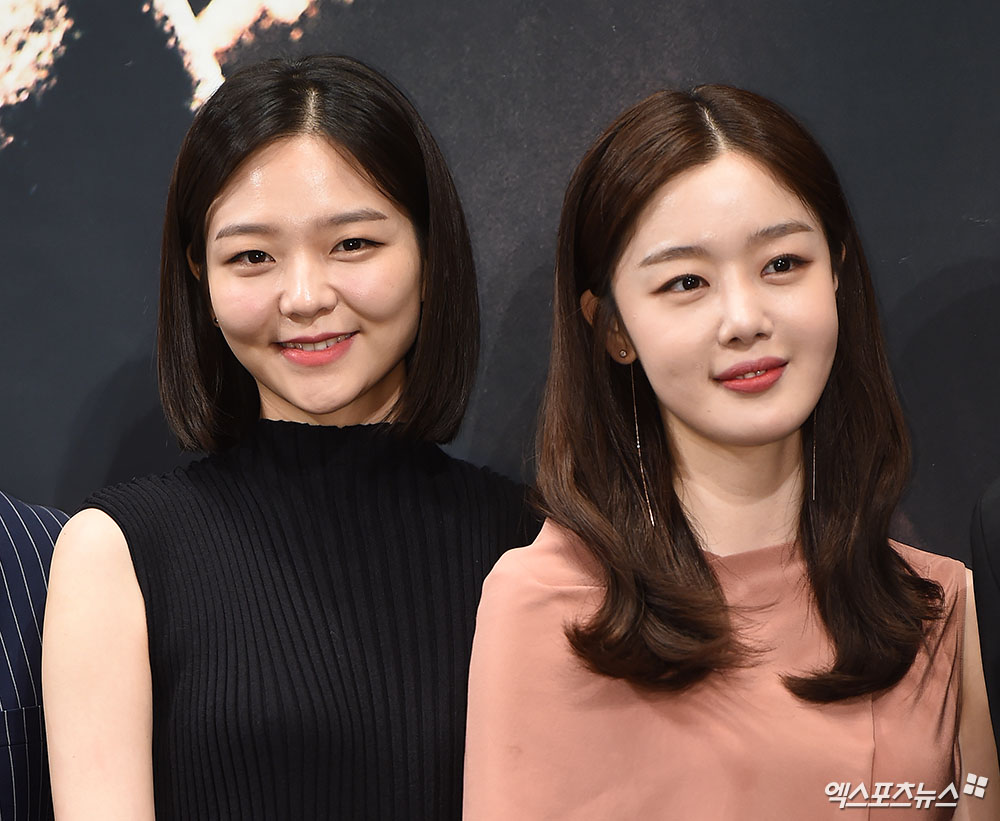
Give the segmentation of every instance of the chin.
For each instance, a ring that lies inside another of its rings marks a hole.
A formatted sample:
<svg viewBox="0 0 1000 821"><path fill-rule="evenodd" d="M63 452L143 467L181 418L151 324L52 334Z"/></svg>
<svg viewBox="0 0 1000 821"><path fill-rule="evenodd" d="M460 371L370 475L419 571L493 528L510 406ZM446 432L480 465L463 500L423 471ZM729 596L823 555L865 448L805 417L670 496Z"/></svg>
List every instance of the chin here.
<svg viewBox="0 0 1000 821"><path fill-rule="evenodd" d="M719 437L718 441L722 444L741 447L762 447L785 442L793 438L799 433L800 425L790 427L786 424L779 426L764 426L750 430L743 430Z"/></svg>
<svg viewBox="0 0 1000 821"><path fill-rule="evenodd" d="M782 442L796 436L802 423L797 416L790 420L787 414L782 414L780 418L754 418L747 414L741 414L725 420L725 424L718 424L711 426L688 426L688 428L704 441L726 447L762 447Z"/></svg>

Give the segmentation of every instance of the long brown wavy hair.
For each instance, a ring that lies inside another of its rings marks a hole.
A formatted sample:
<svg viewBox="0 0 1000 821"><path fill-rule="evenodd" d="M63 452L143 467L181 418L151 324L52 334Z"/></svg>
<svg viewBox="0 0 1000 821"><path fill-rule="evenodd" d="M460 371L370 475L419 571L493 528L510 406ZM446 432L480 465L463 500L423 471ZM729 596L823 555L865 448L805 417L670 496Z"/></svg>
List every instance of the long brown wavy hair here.
<svg viewBox="0 0 1000 821"><path fill-rule="evenodd" d="M837 175L820 146L792 116L769 100L743 90L710 84L689 92L665 91L654 94L621 114L589 149L572 177L563 205L558 241L552 350L538 438L538 484L545 514L580 537L603 569L606 593L593 618L566 628L571 646L593 671L655 689L680 690L716 671L746 664L747 650L734 629L724 595L674 490L674 469L656 398L638 361L634 364L636 420L633 411L629 369L613 362L604 344L618 317L611 293L612 276L641 211L658 189L685 170L707 163L724 151L736 151L758 162L810 209L823 227L839 284L836 295L840 331L832 371L813 415L802 427L803 461L815 452L819 471L815 500L805 493L800 505L798 535L815 601L835 651L831 668L785 678L786 686L803 700L829 702L883 690L897 683L911 667L929 621L939 616L943 593L939 585L918 575L888 543L889 521L910 472L909 442L888 365L869 268ZM639 425L654 525L647 511L635 439L635 420ZM599 298L591 324L580 309L581 295L589 289Z"/></svg>

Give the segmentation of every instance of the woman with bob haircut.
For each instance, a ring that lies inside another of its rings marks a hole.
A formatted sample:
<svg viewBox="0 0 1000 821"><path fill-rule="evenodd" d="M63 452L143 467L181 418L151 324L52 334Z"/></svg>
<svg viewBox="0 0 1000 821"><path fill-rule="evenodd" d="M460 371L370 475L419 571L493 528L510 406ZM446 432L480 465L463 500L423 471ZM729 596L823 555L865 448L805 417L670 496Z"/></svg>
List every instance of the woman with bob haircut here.
<svg viewBox="0 0 1000 821"><path fill-rule="evenodd" d="M819 145L786 111L753 93L723 86L702 86L691 92L658 92L623 113L585 154L566 192L558 240L552 352L538 441L538 482L547 521L533 545L506 553L484 584L471 665L465 784L466 819L840 819L842 807L882 806L879 817L922 809L931 817L999 818L1000 790L965 795L966 773L996 781L997 763L988 720L971 586L961 563L889 541L889 524L909 470L908 443L882 340L871 276L837 176Z"/></svg>
<svg viewBox="0 0 1000 821"><path fill-rule="evenodd" d="M413 107L390 81L353 59L328 56L263 62L232 75L197 114L180 150L169 188L162 250L158 356L161 395L168 419L184 447L210 455L170 474L133 481L95 493L69 523L55 551L45 624L43 672L54 800L59 819L327 818L436 819L459 818L468 660L481 581L503 549L530 541L538 530L525 513L522 487L446 455L437 445L453 438L466 406L477 358L478 310L472 251L459 198L440 150Z"/></svg>

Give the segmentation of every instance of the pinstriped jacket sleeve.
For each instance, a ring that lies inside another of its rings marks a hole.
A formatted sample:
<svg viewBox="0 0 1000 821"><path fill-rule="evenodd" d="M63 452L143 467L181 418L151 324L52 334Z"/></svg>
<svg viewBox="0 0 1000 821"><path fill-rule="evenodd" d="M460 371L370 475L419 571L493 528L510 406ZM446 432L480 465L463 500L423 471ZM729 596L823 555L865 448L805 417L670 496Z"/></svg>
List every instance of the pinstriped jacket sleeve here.
<svg viewBox="0 0 1000 821"><path fill-rule="evenodd" d="M61 511L23 503L0 490L0 653L0 710L2 717L0 728L0 820L35 821L52 818L52 812L41 703L41 631L49 568L55 539L68 517Z"/></svg>

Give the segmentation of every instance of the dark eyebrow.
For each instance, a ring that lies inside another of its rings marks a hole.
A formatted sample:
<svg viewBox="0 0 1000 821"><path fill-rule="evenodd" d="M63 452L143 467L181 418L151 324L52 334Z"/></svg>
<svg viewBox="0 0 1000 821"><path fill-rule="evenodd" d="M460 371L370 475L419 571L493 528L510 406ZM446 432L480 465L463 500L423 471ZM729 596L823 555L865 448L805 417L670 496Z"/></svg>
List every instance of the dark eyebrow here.
<svg viewBox="0 0 1000 821"><path fill-rule="evenodd" d="M224 227L215 235L215 240L219 240L227 237L245 235L272 235L277 233L276 229L272 226L264 224L233 224Z"/></svg>
<svg viewBox="0 0 1000 821"><path fill-rule="evenodd" d="M778 224L761 229L755 232L748 238L747 245L749 246L757 243L780 238L786 236L797 233L814 231L813 227L799 221L792 220L787 222Z"/></svg>
<svg viewBox="0 0 1000 821"><path fill-rule="evenodd" d="M640 267L669 262L680 259L697 258L706 258L711 255L704 247L696 245L663 248L652 252L639 263ZM802 232L813 232L814 228L804 223L794 220L759 229L752 234L747 241L748 246Z"/></svg>
<svg viewBox="0 0 1000 821"><path fill-rule="evenodd" d="M338 226L360 222L382 220L389 219L385 213L371 208L360 208L355 210L339 213L318 221L318 225L325 227ZM277 234L279 229L271 225L258 223L246 223L242 224L233 224L223 227L215 236L216 241L227 237L247 235L267 236Z"/></svg>
<svg viewBox="0 0 1000 821"><path fill-rule="evenodd" d="M686 258L707 258L709 255L706 249L701 246L676 246L660 249L652 252L644 258L639 264L640 267L663 263Z"/></svg>
<svg viewBox="0 0 1000 821"><path fill-rule="evenodd" d="M327 219L321 221L321 224L328 226L338 226L357 222L387 220L388 216L384 213L375 209L369 208L361 208L346 212L331 216Z"/></svg>

